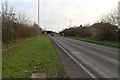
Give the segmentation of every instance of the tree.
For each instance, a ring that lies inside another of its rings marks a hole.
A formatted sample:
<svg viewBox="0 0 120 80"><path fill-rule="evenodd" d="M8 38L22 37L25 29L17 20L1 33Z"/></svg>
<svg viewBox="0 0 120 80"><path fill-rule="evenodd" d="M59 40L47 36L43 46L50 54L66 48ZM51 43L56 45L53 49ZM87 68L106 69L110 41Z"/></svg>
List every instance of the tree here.
<svg viewBox="0 0 120 80"><path fill-rule="evenodd" d="M91 28L92 32L92 36L90 36L94 39L101 40L117 40L117 33L119 33L115 30L119 29L117 27L112 25L108 23L96 23L92 25Z"/></svg>
<svg viewBox="0 0 120 80"><path fill-rule="evenodd" d="M25 15L25 13L19 13L17 22L22 24L26 24L30 21L28 21L28 16Z"/></svg>
<svg viewBox="0 0 120 80"><path fill-rule="evenodd" d="M3 2L2 5L2 13L1 11L2 19L2 41L6 43L6 42L10 43L10 42L18 40L16 39L21 39L21 38L23 39L29 37L38 35L38 31L39 29L39 34L43 33L42 32L42 29L38 26L40 25L35 24L31 24L31 22L25 14L21 14L17 15L15 12L14 8L8 5L8 2Z"/></svg>
<svg viewBox="0 0 120 80"><path fill-rule="evenodd" d="M15 24L17 19L16 18L15 12L13 7L10 7L8 4L8 2L4 2L3 4L2 2L2 40L6 42L10 41L14 41L16 39L15 28Z"/></svg>
<svg viewBox="0 0 120 80"><path fill-rule="evenodd" d="M102 16L100 20L104 23L110 23L112 25L116 25L114 26L118 25L118 11L119 10L115 9L113 10L109 13L105 15Z"/></svg>

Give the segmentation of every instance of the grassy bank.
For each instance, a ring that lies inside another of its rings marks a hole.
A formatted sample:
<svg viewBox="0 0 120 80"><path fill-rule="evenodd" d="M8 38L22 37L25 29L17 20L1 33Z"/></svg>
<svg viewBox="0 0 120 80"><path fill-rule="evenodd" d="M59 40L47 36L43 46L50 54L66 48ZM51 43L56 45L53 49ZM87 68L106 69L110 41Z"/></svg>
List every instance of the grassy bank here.
<svg viewBox="0 0 120 80"><path fill-rule="evenodd" d="M3 73L2 74L3 78L11 77L18 78L29 78L32 74L32 73L36 72L43 73L47 73L48 78L49 77L53 77L57 75L56 74L59 70L60 66L57 56L53 47L50 41L47 36L41 36L38 38L39 37L34 38L30 38L26 40L22 41L22 44L13 48L9 49L8 50L3 52L2 55L2 67L3 65L2 70Z"/></svg>
<svg viewBox="0 0 120 80"><path fill-rule="evenodd" d="M6 49L13 46L18 44L22 42L23 41L15 41L17 42L6 43L2 42L2 49Z"/></svg>
<svg viewBox="0 0 120 80"><path fill-rule="evenodd" d="M94 40L89 38L85 38L75 37L71 37L67 36L67 38L69 38L79 40L88 42L92 43L96 43L97 44L109 46L113 47L120 48L120 44L119 46L120 42L113 41L109 41L103 40L105 41L99 40Z"/></svg>

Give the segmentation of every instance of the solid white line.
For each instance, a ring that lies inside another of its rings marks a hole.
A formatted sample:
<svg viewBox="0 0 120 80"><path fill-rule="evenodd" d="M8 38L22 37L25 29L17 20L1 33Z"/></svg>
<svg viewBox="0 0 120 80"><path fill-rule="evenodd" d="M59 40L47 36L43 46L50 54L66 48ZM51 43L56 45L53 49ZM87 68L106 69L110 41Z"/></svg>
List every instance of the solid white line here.
<svg viewBox="0 0 120 80"><path fill-rule="evenodd" d="M54 40L57 45L66 53L68 54L66 55L69 55L81 68L93 78L96 78L92 73L81 64L72 56L69 54L70 53L66 51L58 42Z"/></svg>

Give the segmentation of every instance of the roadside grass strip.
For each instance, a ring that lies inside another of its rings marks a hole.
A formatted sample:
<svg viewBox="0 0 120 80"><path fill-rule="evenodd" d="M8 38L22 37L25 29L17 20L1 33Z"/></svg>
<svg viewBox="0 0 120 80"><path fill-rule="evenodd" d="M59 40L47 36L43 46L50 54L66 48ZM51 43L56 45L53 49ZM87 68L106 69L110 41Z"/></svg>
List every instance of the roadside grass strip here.
<svg viewBox="0 0 120 80"><path fill-rule="evenodd" d="M114 41L101 40L95 40L88 38L83 38L77 37L73 37L65 36L68 38L79 40L88 42L102 45L113 47L120 48L120 42Z"/></svg>
<svg viewBox="0 0 120 80"><path fill-rule="evenodd" d="M58 58L52 45L48 37L43 35L38 38L38 37L31 38L23 41L21 45L15 47L7 50L2 53L2 77L5 78L30 78L30 76L34 73L46 73L48 78L52 77L52 78L56 76L59 70L60 66L60 64Z"/></svg>

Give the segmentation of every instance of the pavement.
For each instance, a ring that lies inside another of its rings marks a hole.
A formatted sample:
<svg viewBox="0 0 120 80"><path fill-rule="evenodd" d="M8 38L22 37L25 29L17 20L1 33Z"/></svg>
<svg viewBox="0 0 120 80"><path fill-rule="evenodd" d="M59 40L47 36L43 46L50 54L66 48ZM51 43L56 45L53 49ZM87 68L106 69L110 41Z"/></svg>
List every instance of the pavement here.
<svg viewBox="0 0 120 80"><path fill-rule="evenodd" d="M52 39L52 41L60 60L66 71L67 75L71 78L118 78L118 49L116 48L100 45L92 43L70 39L63 37L58 36L54 36L50 38Z"/></svg>

